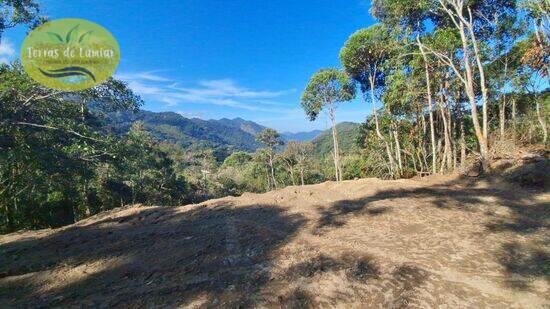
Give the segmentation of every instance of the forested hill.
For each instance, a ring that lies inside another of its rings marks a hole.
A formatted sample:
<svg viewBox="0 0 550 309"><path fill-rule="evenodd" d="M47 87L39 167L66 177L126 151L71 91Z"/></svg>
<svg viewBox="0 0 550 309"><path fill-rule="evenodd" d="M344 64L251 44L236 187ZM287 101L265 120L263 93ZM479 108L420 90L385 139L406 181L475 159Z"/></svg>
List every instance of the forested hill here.
<svg viewBox="0 0 550 309"><path fill-rule="evenodd" d="M208 120L204 120L196 118L187 118L173 112L162 112L158 113L147 111L140 111L136 113L122 112L110 114L107 118L107 125L114 133L121 134L127 132L135 121L142 121L147 129L154 137L160 141L165 141L178 144L185 148L190 147L203 148L201 147L216 148L222 147L232 150L254 151L260 146L255 139L255 135L265 128L256 123L238 118L232 119Z"/></svg>
<svg viewBox="0 0 550 309"><path fill-rule="evenodd" d="M282 138L286 141L292 141L307 142L312 140L324 132L321 130L311 130L313 131L301 132L294 133L290 132L285 132L281 133Z"/></svg>
<svg viewBox="0 0 550 309"><path fill-rule="evenodd" d="M357 139L360 133L359 126L360 128L360 124L349 122L342 122L337 125L338 139L339 145L341 152L346 153L352 152L358 148L357 143ZM330 154L333 148L332 131L329 129L324 131L312 140L312 142L315 146L315 154L319 155L320 157L324 157Z"/></svg>
<svg viewBox="0 0 550 309"><path fill-rule="evenodd" d="M228 119L228 118L205 120L197 118L187 118L175 112L154 112L142 110L136 113L126 112L118 112L107 115L106 120L108 129L117 134L123 134L129 131L132 124L138 121L143 122L146 130L157 140L177 144L185 148L225 148L229 153L236 150L252 152L261 146L254 137L266 127L254 122L240 118ZM294 133L284 133L280 136L286 141L313 141L322 154L329 151L332 146L331 129L324 131L316 130ZM341 131L341 139L344 149L349 149L355 140L355 128L359 125L352 123L341 123L338 127Z"/></svg>

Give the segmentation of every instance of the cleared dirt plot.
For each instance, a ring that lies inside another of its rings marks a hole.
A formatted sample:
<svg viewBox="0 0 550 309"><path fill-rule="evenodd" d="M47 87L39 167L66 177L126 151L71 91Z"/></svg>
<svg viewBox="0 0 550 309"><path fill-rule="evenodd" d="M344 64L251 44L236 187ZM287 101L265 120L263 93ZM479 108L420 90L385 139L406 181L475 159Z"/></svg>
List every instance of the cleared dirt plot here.
<svg viewBox="0 0 550 309"><path fill-rule="evenodd" d="M0 305L10 307L78 307L83 306L120 307L251 307L430 308L550 308L550 196L544 189L530 190L496 181L463 179L447 177L425 179L386 181L370 179L287 188L263 194L248 194L179 207L129 207L101 214L65 228L8 234L0 237Z"/></svg>

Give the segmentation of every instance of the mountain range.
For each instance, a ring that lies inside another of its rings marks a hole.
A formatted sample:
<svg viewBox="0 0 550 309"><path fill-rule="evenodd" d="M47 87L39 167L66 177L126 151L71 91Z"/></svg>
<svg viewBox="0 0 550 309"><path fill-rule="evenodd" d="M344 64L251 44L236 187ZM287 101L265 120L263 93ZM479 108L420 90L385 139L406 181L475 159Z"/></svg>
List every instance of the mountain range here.
<svg viewBox="0 0 550 309"><path fill-rule="evenodd" d="M112 113L107 116L107 127L116 134L122 134L128 131L133 123L139 121L143 122L145 128L155 139L180 145L181 147L195 149L206 148L223 149L229 153L236 150L251 152L262 146L255 140L255 136L267 127L241 118L228 119L224 118L217 120L205 120L197 118L187 118L175 112L154 112L142 110L135 113L124 112ZM286 141L313 141L322 153L327 152L332 142L330 131L312 130L313 131L295 133L285 132L280 135ZM343 128L341 139L346 139L345 132L359 124L343 123L338 126Z"/></svg>
<svg viewBox="0 0 550 309"><path fill-rule="evenodd" d="M315 138L320 135L323 131L321 130L311 130L313 131L303 132L299 132L295 133L289 132L285 132L281 133L282 138L286 141L296 141L305 142L313 140Z"/></svg>

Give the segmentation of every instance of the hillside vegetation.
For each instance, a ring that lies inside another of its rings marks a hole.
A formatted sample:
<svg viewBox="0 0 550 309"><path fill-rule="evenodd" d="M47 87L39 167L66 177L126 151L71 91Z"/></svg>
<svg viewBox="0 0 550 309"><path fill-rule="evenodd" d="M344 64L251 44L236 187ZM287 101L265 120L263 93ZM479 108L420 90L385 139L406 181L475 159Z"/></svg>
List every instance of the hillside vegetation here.
<svg viewBox="0 0 550 309"><path fill-rule="evenodd" d="M356 153L360 150L358 142L360 134L360 124L349 122L343 122L336 125L340 147L340 152L348 154ZM315 154L321 157L331 157L332 147L332 133L330 129L322 132L311 141L315 146Z"/></svg>
<svg viewBox="0 0 550 309"><path fill-rule="evenodd" d="M224 148L227 153L237 150L248 151L252 152L259 148L260 144L255 140L255 135L262 131L264 127L253 122L244 120L239 118L232 119L206 120L195 118L190 119L173 112L167 112L157 113L146 111L140 111L136 113L121 112L108 115L106 122L111 129L118 134L122 134L127 133L135 122L143 122L145 128L152 136L159 141L173 143L178 145L183 148L203 149L208 148L212 148L217 149Z"/></svg>

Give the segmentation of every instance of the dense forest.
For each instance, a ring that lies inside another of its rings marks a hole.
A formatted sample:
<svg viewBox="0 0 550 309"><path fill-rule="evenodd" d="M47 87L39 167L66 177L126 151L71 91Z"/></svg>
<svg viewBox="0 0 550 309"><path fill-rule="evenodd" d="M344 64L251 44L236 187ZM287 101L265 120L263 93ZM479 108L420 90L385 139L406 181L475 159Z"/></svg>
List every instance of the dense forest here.
<svg viewBox="0 0 550 309"><path fill-rule="evenodd" d="M505 156L526 145L548 145L547 111L550 107L548 71L550 48L548 35L550 2L546 0L436 0L430 1L374 0L370 12L380 23L354 32L342 46L340 54L341 68L320 69L304 87L301 103L305 116L314 121L324 111L333 124L332 129L307 142L289 140L276 131L241 119L210 121L184 118L174 113L159 114L139 110L144 102L122 81L113 79L92 89L76 92L61 92L43 87L27 76L19 62L0 64L0 232L62 226L109 209L129 204L178 205L247 192L263 192L288 186L369 177L392 179L442 173L465 172L473 168L489 174L492 159ZM0 42L4 32L18 25L34 28L44 22L37 4L31 0L0 0ZM358 98L365 100L365 123L337 123L337 106Z"/></svg>

